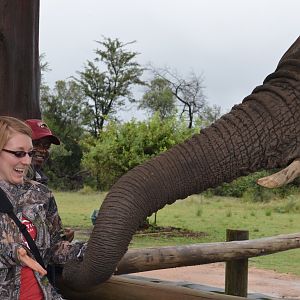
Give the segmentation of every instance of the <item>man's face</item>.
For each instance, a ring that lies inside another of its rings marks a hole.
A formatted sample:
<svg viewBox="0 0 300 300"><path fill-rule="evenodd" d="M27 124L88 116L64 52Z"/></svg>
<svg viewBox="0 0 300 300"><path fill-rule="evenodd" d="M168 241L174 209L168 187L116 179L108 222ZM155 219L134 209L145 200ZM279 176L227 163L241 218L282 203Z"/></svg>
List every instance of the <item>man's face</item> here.
<svg viewBox="0 0 300 300"><path fill-rule="evenodd" d="M40 168L49 157L49 151L51 144L51 143L48 137L47 137L36 140L33 140L33 150L35 151L35 155L33 156L32 163L35 166L40 166Z"/></svg>

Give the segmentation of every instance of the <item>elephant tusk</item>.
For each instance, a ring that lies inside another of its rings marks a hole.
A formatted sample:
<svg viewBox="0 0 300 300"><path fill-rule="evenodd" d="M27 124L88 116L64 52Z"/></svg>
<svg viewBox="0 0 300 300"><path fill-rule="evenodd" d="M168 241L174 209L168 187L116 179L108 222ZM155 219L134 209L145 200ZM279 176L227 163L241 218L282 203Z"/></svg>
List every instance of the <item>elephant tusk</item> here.
<svg viewBox="0 0 300 300"><path fill-rule="evenodd" d="M288 166L282 170L269 176L261 178L257 180L257 184L267 188L273 188L280 187L291 182L296 178L300 176L300 158L297 158Z"/></svg>

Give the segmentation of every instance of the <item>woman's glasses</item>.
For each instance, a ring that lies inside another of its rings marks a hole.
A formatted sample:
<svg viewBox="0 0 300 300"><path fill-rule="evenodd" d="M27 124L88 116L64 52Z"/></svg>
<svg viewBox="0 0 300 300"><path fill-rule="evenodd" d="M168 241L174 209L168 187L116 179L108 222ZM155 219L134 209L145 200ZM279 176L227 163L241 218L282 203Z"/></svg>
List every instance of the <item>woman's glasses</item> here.
<svg viewBox="0 0 300 300"><path fill-rule="evenodd" d="M34 150L28 151L30 152L22 151L14 151L6 149L2 149L2 151L4 151L8 153L10 153L17 157L18 158L22 158L26 156L27 153L30 158L34 156L35 152Z"/></svg>

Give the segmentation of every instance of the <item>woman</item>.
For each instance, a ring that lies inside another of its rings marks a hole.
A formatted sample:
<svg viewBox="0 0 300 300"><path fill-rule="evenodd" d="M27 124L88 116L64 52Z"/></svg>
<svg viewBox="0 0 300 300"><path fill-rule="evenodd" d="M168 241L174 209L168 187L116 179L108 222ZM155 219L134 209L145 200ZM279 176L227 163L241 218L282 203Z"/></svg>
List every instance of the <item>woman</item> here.
<svg viewBox="0 0 300 300"><path fill-rule="evenodd" d="M80 259L84 245L80 243L71 244L62 238L63 233L61 221L53 195L45 185L25 178L34 153L31 137L31 129L23 122L12 117L0 116L0 187L6 194L14 208L14 212L17 216L26 226L28 231L35 242L46 266L49 262L62 263L69 259L75 258ZM5 213L0 213L0 300L10 299L35 300L62 299L48 281L45 269L35 261L23 236L14 221Z"/></svg>

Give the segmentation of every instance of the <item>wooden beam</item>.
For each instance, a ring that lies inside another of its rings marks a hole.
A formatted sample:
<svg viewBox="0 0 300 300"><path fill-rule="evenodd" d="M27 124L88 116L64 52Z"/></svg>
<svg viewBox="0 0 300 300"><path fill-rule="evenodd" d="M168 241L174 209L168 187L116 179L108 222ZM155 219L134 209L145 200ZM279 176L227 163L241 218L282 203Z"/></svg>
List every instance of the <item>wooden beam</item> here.
<svg viewBox="0 0 300 300"><path fill-rule="evenodd" d="M85 292L78 292L70 289L63 285L60 286L60 290L63 296L68 299L77 300L121 300L176 300L239 300L246 299L239 297L231 296L208 292L205 292L188 288L170 285L163 283L155 283L144 280L139 280L121 276L113 276L111 279Z"/></svg>
<svg viewBox="0 0 300 300"><path fill-rule="evenodd" d="M24 1L14 0L1 0L0 3L0 115L8 115L24 119L41 117L39 98L40 78L39 53L39 0L28 0Z"/></svg>
<svg viewBox="0 0 300 300"><path fill-rule="evenodd" d="M208 243L178 246L153 248L135 249L130 249L124 256L118 265L115 274L127 274L152 270L195 265L228 261L236 259L242 259L270 254L296 248L300 248L300 233L293 233L295 234L280 235L272 237L243 241L239 241L212 243Z"/></svg>

